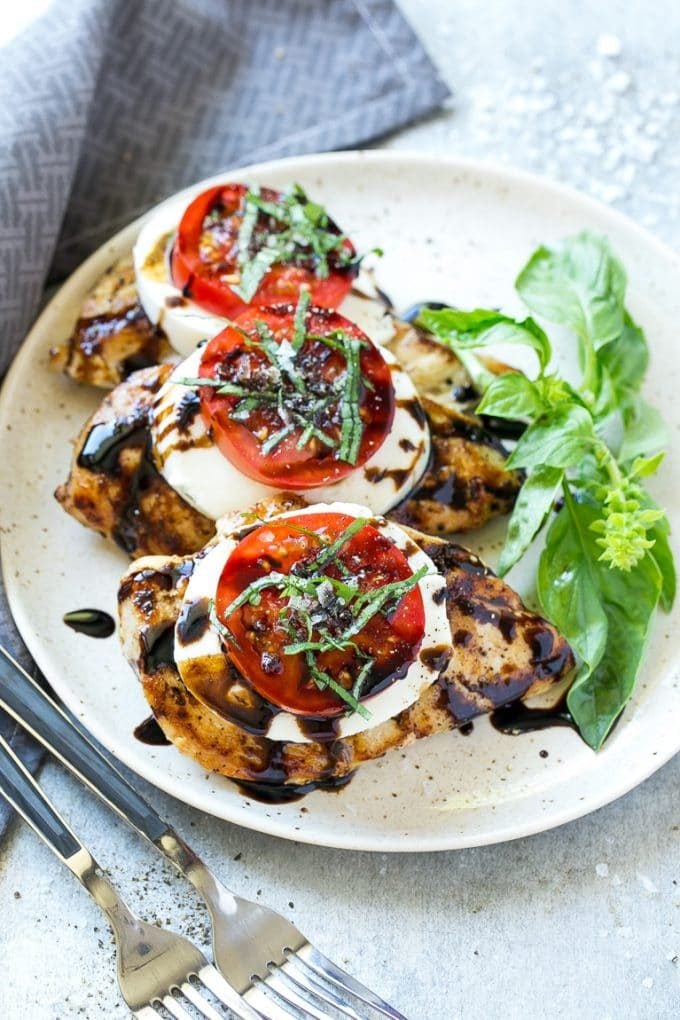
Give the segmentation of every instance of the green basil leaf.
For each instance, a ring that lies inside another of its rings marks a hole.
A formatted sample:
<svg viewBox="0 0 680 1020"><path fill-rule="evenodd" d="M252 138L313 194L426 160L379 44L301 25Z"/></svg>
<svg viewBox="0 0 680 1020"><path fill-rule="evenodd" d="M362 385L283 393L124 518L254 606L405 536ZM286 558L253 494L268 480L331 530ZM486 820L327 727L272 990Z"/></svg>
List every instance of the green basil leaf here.
<svg viewBox="0 0 680 1020"><path fill-rule="evenodd" d="M591 409L594 419L599 423L603 424L609 419L615 418L620 422L623 409L622 398L607 370L603 365L599 364L597 368L597 376ZM615 341L608 347L603 348L604 351L615 345Z"/></svg>
<svg viewBox="0 0 680 1020"><path fill-rule="evenodd" d="M581 665L568 695L568 707L584 739L596 750L601 746L632 692L662 586L661 572L652 556L647 555L629 572L611 569L599 560L599 551L591 526L599 517L598 507L589 502L579 502L566 493L564 507L551 524L539 566L537 591L543 611L564 635L581 660Z"/></svg>
<svg viewBox="0 0 680 1020"><path fill-rule="evenodd" d="M501 418L515 419L520 418L531 418L539 416L544 411L544 405L538 393L536 385L523 374L518 372L508 372L494 377L476 410L477 412Z"/></svg>
<svg viewBox="0 0 680 1020"><path fill-rule="evenodd" d="M459 345L446 334L430 332L433 338L453 351L465 369L476 388L480 392L485 392L492 384L497 376L487 368L474 352ZM416 319L416 324L425 329L429 328L424 324L424 312Z"/></svg>
<svg viewBox="0 0 680 1020"><path fill-rule="evenodd" d="M241 279L240 284L232 286L232 290L246 302L250 301L254 295L260 283L268 271L282 256L281 251L275 247L267 247L259 250L254 257L243 265L241 272Z"/></svg>
<svg viewBox="0 0 680 1020"><path fill-rule="evenodd" d="M564 476L564 470L560 468L541 466L532 471L520 490L509 523L505 544L498 563L498 572L501 577L511 568L524 553L542 526L551 509Z"/></svg>
<svg viewBox="0 0 680 1020"><path fill-rule="evenodd" d="M639 399L638 394L648 366L649 354L646 340L643 332L634 322L628 313L624 311L624 326L621 335L611 343L601 348L597 353L599 379L593 413L597 421L602 421L611 415L617 414L625 420L634 417Z"/></svg>
<svg viewBox="0 0 680 1020"><path fill-rule="evenodd" d="M656 473L665 456L665 452L662 451L650 457L639 457L635 459L631 467L630 475L639 478L650 477Z"/></svg>
<svg viewBox="0 0 680 1020"><path fill-rule="evenodd" d="M676 572L674 560L669 541L670 526L665 516L654 523L648 532L648 537L654 541L654 545L647 554L653 558L661 572L662 584L660 603L665 612L669 612L672 608L676 594ZM643 504L645 508L659 509L659 507L647 492L643 490Z"/></svg>
<svg viewBox="0 0 680 1020"><path fill-rule="evenodd" d="M662 588L661 572L653 557L646 555L632 570L625 572L604 568L599 571L599 585L600 595L608 623L607 640L604 654L590 674L585 673L576 679L568 694L568 707L584 739L595 749L600 748L632 693L642 657L648 641L652 621Z"/></svg>
<svg viewBox="0 0 680 1020"><path fill-rule="evenodd" d="M550 321L568 326L582 338L588 338L596 350L611 342L621 335L624 327L624 301L626 282L625 270L611 251L605 238L584 231L553 250L542 246L531 257L517 278L515 286L526 305L533 311Z"/></svg>
<svg viewBox="0 0 680 1020"><path fill-rule="evenodd" d="M589 413L581 405L573 404L556 409L551 415L532 424L521 437L515 449L506 463L507 469L524 468L533 468L543 465L565 468L577 464L590 449L595 439L592 419Z"/></svg>
<svg viewBox="0 0 680 1020"><path fill-rule="evenodd" d="M588 409L581 395L565 380L555 375L541 375L534 384L541 402L546 409L554 410L567 405L575 404Z"/></svg>
<svg viewBox="0 0 680 1020"><path fill-rule="evenodd" d="M659 411L638 396L629 407L624 416L624 437L618 455L619 462L627 463L639 457L646 457L659 452L666 444L668 440L667 430Z"/></svg>
<svg viewBox="0 0 680 1020"><path fill-rule="evenodd" d="M655 524L648 532L648 536L654 540L654 545L647 555L653 559L661 574L662 582L660 601L661 606L665 612L670 612L674 603L677 589L675 565L667 534L662 533Z"/></svg>
<svg viewBox="0 0 680 1020"><path fill-rule="evenodd" d="M320 225L325 228L328 222L328 218L324 208L317 203L307 200L302 207L305 216L315 227Z"/></svg>
<svg viewBox="0 0 680 1020"><path fill-rule="evenodd" d="M547 366L551 355L550 343L543 329L531 318L518 321L495 310L477 309L470 311L449 307L437 310L423 309L416 320L418 324L439 338L449 342L455 347L468 350L502 343L528 346L536 352L542 371Z"/></svg>
<svg viewBox="0 0 680 1020"><path fill-rule="evenodd" d="M575 503L572 497L566 497L564 506L553 519L547 531L545 547L540 558L537 576L537 593L542 610L563 635L582 662L580 674L586 676L603 657L607 639L607 620L600 598L598 572L592 554L594 537L588 526L597 518L597 511L588 505Z"/></svg>
<svg viewBox="0 0 680 1020"><path fill-rule="evenodd" d="M606 372L618 399L625 400L628 394L638 392L647 371L649 359L648 347L643 331L637 326L628 313L624 309L624 324L620 335L611 343L601 348L598 354L598 360Z"/></svg>

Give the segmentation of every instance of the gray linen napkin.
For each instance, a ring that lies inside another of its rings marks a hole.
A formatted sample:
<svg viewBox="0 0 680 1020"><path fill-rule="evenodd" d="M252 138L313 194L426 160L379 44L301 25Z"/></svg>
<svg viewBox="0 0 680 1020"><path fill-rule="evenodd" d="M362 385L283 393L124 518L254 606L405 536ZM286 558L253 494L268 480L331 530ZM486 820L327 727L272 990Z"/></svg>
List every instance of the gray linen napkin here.
<svg viewBox="0 0 680 1020"><path fill-rule="evenodd" d="M436 108L449 92L392 0L55 0L45 13L0 50L0 376L5 370L37 311L46 282L61 279L117 229L163 197L200 178L238 164L283 156L360 145ZM13 625L0 584L0 640L30 667L30 660ZM41 758L9 719L0 716L0 729L35 766ZM9 816L0 800L0 837Z"/></svg>

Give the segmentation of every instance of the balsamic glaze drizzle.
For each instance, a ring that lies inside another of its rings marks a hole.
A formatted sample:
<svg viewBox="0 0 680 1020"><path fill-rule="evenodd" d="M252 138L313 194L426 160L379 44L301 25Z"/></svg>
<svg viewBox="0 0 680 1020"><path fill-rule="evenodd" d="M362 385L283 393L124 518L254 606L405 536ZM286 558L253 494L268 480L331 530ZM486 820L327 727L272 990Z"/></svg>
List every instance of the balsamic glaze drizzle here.
<svg viewBox="0 0 680 1020"><path fill-rule="evenodd" d="M147 417L138 415L126 419L118 419L94 425L90 430L77 461L78 465L94 472L114 476L120 472L119 455L123 449L136 447L141 449L141 461L131 480L129 499L120 512L120 519L112 535L117 544L126 552L131 553L137 547L138 509L139 494L154 482L158 475L151 453L151 440Z"/></svg>
<svg viewBox="0 0 680 1020"><path fill-rule="evenodd" d="M141 742L151 746L169 746L171 742L165 735L154 716L151 715L141 722L133 731L134 737Z"/></svg>
<svg viewBox="0 0 680 1020"><path fill-rule="evenodd" d="M174 626L170 624L151 636L142 634L142 640L144 648L144 667L147 672L154 673L164 666L175 666L174 645Z"/></svg>
<svg viewBox="0 0 680 1020"><path fill-rule="evenodd" d="M288 803L299 800L315 790L323 790L327 792L337 792L346 786L353 777L354 773L350 773L343 776L319 780L303 784L295 785L291 784L262 782L246 780L232 780L249 799L257 800L264 803L279 804Z"/></svg>
<svg viewBox="0 0 680 1020"><path fill-rule="evenodd" d="M423 309L440 310L449 306L443 302L425 300L425 301L416 302L400 313L399 318L404 321L409 323L413 323Z"/></svg>
<svg viewBox="0 0 680 1020"><path fill-rule="evenodd" d="M568 727L578 731L572 716L568 710L566 702L566 692L555 705L547 708L530 708L521 701L516 701L498 708L491 713L490 720L495 729L502 733L510 735L518 735L529 732L539 731L552 727Z"/></svg>
<svg viewBox="0 0 680 1020"><path fill-rule="evenodd" d="M112 635L115 631L115 622L111 615L101 610L87 608L68 612L63 617L63 622L73 630L91 637L103 639Z"/></svg>
<svg viewBox="0 0 680 1020"><path fill-rule="evenodd" d="M96 472L111 473L116 471L118 454L125 447L144 443L148 426L136 417L131 419L118 419L94 425L90 430L78 458L78 465Z"/></svg>

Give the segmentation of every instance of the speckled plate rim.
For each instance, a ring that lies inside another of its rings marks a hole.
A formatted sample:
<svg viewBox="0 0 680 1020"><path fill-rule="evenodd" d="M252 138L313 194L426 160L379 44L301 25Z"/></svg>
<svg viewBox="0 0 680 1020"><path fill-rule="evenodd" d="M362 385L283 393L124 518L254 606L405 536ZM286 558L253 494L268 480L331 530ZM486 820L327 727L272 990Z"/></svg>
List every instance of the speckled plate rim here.
<svg viewBox="0 0 680 1020"><path fill-rule="evenodd" d="M644 700L643 711L632 713L617 729L636 731L638 754L621 769L607 768L607 779L589 790L586 796L567 795L566 801L542 812L531 810L532 795L518 798L518 816L493 819L493 803L453 812L462 823L435 834L380 832L359 834L349 829L328 834L295 826L281 813L249 815L213 799L211 792L187 791L166 776L154 760L119 751L102 720L90 717L73 692L66 674L55 668L53 656L35 626L14 574L15 559L7 534L0 536L3 559L3 571L10 607L29 650L65 704L85 721L97 739L140 775L168 793L204 811L255 830L298 841L354 850L423 852L497 843L547 830L594 811L633 789L680 750L680 700L674 667ZM229 175L287 174L290 178L335 167L361 173L361 167L374 166L395 172L417 169L422 174L449 169L453 180L457 175L475 177L482 188L533 193L555 203L578 208L585 226L592 223L609 234L622 235L676 275L680 284L680 257L647 231L619 213L571 189L523 172L476 161L409 152L368 151L293 157L232 170ZM117 233L75 271L38 318L16 357L0 393L0 428L3 432L13 413L23 380L34 363L36 352L44 346L55 303L80 298L92 280L111 260L111 250L129 247L144 216ZM645 738L644 725L649 723L650 705L652 718L661 724L653 748ZM486 810L490 820L480 828L467 822ZM613 758L619 736L600 755L601 762ZM183 191L188 195L225 175L217 175Z"/></svg>

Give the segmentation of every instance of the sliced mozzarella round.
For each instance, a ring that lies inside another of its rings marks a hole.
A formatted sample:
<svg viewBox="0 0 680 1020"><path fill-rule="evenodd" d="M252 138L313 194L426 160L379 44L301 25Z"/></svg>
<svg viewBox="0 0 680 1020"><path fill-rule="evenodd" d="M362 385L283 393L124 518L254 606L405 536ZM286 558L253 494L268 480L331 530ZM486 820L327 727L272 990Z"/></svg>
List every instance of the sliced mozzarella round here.
<svg viewBox="0 0 680 1020"><path fill-rule="evenodd" d="M365 269L363 265L350 292L340 305L338 311L361 328L366 335L378 345L383 345L396 335L395 321L388 307L387 300L379 291L375 283L373 269Z"/></svg>
<svg viewBox="0 0 680 1020"><path fill-rule="evenodd" d="M226 320L207 312L186 296L173 283L170 270L169 250L180 221L188 203L186 197L165 201L149 218L142 228L133 250L133 256L136 281L140 302L148 318L163 329L172 347L185 357L193 352L199 343L212 337L225 328Z"/></svg>
<svg viewBox="0 0 680 1020"><path fill-rule="evenodd" d="M200 348L176 368L159 392L153 408L151 432L155 460L168 483L190 504L207 516L216 519L229 512L242 509L279 491L279 487L266 485L244 475L217 447L201 414L196 391L176 381L183 378L197 378L202 354ZM382 356L390 366L396 406L391 430L381 446L365 464L334 484L298 491L305 499L318 502L343 499L369 506L373 513L385 513L411 492L426 469L430 454L429 426L411 379L388 350L381 349Z"/></svg>
<svg viewBox="0 0 680 1020"><path fill-rule="evenodd" d="M271 520L322 512L342 513L354 517L370 517L370 523L404 553L414 574L425 565L429 571L418 583L425 611L425 629L420 650L403 677L397 679L384 689L360 699L370 714L369 720L355 711L337 718L335 730L338 737L347 737L378 726L414 704L425 689L435 682L443 665L452 652L452 642L445 597L446 583L432 561L400 527L382 518L373 518L368 507L345 503L315 505L271 516ZM216 598L219 580L227 560L244 534L232 533L220 540L197 562L184 594L182 607L175 631L175 660L179 672L190 691L206 685L213 697L223 688L228 692L228 698L237 706L248 701L250 688L233 676L217 630L210 624L210 607ZM273 740L306 743L311 741L296 715L285 711L273 711L268 719L266 736ZM225 701L224 716L239 724L238 710L230 714L229 701Z"/></svg>
<svg viewBox="0 0 680 1020"><path fill-rule="evenodd" d="M140 302L149 320L162 328L173 348L184 357L190 355L200 343L222 331L229 324L226 318L209 313L188 297L173 283L170 268L169 252L174 236L187 205L187 198L169 199L153 213L142 228L133 251L136 281ZM379 297L369 274L361 272L351 292L340 305L338 311L354 322L376 343L383 344L394 335L393 321Z"/></svg>

